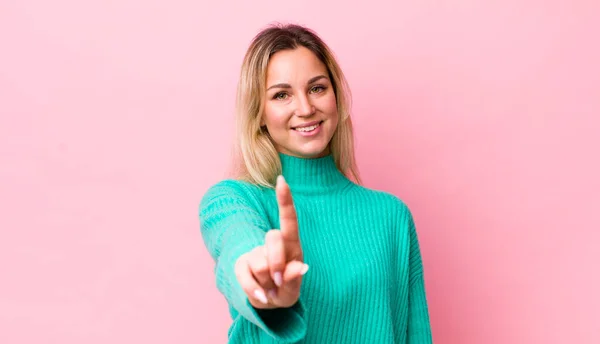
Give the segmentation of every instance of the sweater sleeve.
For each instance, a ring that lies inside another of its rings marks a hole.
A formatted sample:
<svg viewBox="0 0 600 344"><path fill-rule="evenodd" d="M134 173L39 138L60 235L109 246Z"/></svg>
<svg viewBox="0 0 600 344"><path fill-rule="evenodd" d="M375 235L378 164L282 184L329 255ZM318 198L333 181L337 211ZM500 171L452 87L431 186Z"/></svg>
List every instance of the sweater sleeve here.
<svg viewBox="0 0 600 344"><path fill-rule="evenodd" d="M246 294L237 280L234 270L235 261L243 254L264 243L266 232L271 229L267 217L256 198L239 181L227 180L216 184L207 190L200 203L199 212L201 233L205 245L215 263L215 277L218 290L224 295L230 306L240 315L279 342L295 342L300 340L306 335L306 323L304 317L304 310L301 300L292 307L267 310L254 308L250 303Z"/></svg>
<svg viewBox="0 0 600 344"><path fill-rule="evenodd" d="M405 223L409 232L409 262L408 317L407 339L409 344L428 344L432 343L432 338L426 293L422 260L418 238L412 215L409 209L405 207Z"/></svg>

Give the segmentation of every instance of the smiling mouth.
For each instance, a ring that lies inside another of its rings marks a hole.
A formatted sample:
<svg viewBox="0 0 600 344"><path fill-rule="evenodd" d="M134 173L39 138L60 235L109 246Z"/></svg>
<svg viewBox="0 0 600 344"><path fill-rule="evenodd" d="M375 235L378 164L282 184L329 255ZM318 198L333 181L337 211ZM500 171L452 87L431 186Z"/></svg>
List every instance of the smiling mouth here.
<svg viewBox="0 0 600 344"><path fill-rule="evenodd" d="M321 121L311 126L297 127L291 129L301 132L309 132L313 131L319 127L323 122L324 121Z"/></svg>

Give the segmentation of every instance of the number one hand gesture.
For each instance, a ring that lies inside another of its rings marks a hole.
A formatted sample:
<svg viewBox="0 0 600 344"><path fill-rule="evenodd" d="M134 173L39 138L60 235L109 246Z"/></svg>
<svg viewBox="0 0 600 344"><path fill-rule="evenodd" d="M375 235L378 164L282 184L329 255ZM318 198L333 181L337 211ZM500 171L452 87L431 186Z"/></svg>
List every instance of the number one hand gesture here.
<svg viewBox="0 0 600 344"><path fill-rule="evenodd" d="M236 277L247 295L252 306L261 309L284 308L294 305L299 299L302 276L308 271L308 265L303 263L303 253L299 237L299 231L296 213L290 189L283 177L279 176L277 180L276 191L280 222L280 230L270 230L266 235L264 246L259 246L249 252L244 254L236 261L235 268Z"/></svg>

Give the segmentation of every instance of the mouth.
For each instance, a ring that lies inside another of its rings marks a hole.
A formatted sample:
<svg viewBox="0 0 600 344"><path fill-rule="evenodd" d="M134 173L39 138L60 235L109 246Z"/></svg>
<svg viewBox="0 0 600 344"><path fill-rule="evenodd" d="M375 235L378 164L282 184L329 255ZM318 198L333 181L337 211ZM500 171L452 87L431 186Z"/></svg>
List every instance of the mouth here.
<svg viewBox="0 0 600 344"><path fill-rule="evenodd" d="M318 128L320 127L323 122L324 121L317 121L309 123L301 125L303 126L292 127L293 130L300 132L306 133L314 131Z"/></svg>

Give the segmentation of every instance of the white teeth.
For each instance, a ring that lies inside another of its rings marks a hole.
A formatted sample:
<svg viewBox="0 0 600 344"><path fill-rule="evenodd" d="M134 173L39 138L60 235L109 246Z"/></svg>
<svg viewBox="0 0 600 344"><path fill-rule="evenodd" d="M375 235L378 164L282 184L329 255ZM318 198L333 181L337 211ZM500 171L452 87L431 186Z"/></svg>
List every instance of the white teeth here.
<svg viewBox="0 0 600 344"><path fill-rule="evenodd" d="M296 128L295 130L303 132L309 132L314 130L321 124L319 123L317 124L312 126L306 127Z"/></svg>

